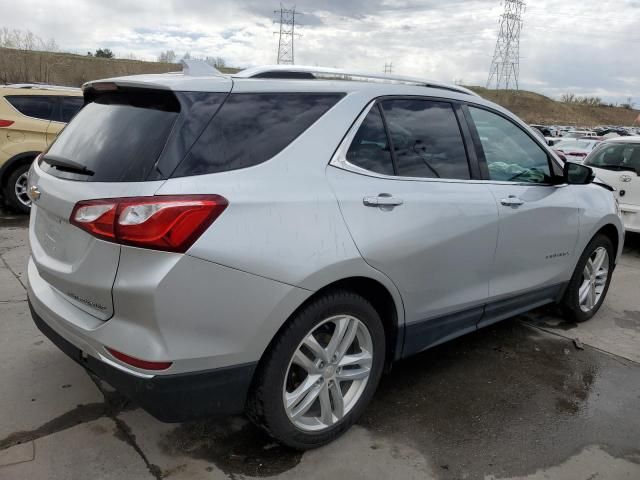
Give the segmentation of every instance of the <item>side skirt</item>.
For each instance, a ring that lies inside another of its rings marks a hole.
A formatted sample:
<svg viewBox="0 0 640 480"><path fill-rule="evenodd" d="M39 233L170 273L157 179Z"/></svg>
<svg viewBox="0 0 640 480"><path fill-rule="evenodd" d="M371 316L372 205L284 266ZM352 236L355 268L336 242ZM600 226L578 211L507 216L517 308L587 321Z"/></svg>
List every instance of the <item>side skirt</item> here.
<svg viewBox="0 0 640 480"><path fill-rule="evenodd" d="M559 301L565 291L567 284L563 283L543 288L455 313L412 323L404 326L404 343L402 351L402 359L479 329L520 314L543 305Z"/></svg>

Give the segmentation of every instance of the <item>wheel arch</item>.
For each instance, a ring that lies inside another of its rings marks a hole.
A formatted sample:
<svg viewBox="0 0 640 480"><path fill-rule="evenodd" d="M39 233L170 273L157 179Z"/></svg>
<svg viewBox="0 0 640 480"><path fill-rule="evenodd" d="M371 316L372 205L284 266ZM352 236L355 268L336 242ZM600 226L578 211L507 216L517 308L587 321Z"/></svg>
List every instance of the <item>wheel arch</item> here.
<svg viewBox="0 0 640 480"><path fill-rule="evenodd" d="M614 224L608 223L600 228L592 237L592 240L597 234L602 234L610 239L614 247L614 252L616 252L616 259L620 246L621 242L620 235L618 229Z"/></svg>
<svg viewBox="0 0 640 480"><path fill-rule="evenodd" d="M274 343L279 337L281 333L300 310L319 297L335 290L347 290L356 293L369 301L380 316L382 321L386 339L386 368L390 367L393 362L401 357L404 338L404 311L398 292L394 295L391 290L380 281L369 276L352 276L336 279L316 290L307 297L290 313L271 337L266 347L262 350L256 371L259 371L261 365Z"/></svg>
<svg viewBox="0 0 640 480"><path fill-rule="evenodd" d="M29 164L42 152L34 151L28 151L15 155L7 160L0 168L0 189L4 189L9 176L14 169L22 165Z"/></svg>

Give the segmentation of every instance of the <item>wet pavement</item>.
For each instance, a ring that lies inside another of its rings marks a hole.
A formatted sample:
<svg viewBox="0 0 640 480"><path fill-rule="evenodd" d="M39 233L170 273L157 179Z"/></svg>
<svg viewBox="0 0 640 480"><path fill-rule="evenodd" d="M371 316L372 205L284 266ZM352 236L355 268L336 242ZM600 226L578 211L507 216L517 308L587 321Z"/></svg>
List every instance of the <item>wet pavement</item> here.
<svg viewBox="0 0 640 480"><path fill-rule="evenodd" d="M104 384L95 381L48 342L31 324L23 289L27 218L0 211L0 379L0 479L47 478L160 478L193 479L261 477L294 478L407 478L474 479L479 478L640 479L640 252L640 236L628 235L623 259L617 269L606 303L594 319L582 325L567 324L551 306L511 319L436 348L397 364L385 378L360 423L332 445L303 454L281 447L242 417L168 425L157 422Z"/></svg>

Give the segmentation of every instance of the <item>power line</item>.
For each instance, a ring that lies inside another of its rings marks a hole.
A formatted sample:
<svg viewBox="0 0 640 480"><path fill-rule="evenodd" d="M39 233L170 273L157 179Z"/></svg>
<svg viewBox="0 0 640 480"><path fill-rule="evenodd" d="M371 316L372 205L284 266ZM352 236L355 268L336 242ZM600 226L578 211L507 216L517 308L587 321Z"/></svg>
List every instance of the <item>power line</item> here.
<svg viewBox="0 0 640 480"><path fill-rule="evenodd" d="M294 64L294 38L296 34L295 31L295 18L298 13L295 6L291 9L285 9L282 3L280 5L280 10L275 10L274 14L279 14L279 19L275 21L280 24L279 32L273 32L279 34L277 64Z"/></svg>
<svg viewBox="0 0 640 480"><path fill-rule="evenodd" d="M522 16L526 8L525 2L521 0L505 0L505 4L504 11L500 18L500 27L487 83L487 89L494 83L496 89L509 89L514 87L518 90L519 67L520 57L519 53L520 45L520 35L523 23Z"/></svg>

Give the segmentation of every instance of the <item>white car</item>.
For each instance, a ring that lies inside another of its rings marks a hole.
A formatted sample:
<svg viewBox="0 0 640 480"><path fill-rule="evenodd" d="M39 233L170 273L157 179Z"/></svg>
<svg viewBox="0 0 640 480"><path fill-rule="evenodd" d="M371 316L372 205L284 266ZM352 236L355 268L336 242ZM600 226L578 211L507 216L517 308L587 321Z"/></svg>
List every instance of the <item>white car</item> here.
<svg viewBox="0 0 640 480"><path fill-rule="evenodd" d="M568 138L572 138L576 139L584 137L596 137L597 135L596 133L592 131L580 130L571 130L567 132L566 132L561 136L566 139Z"/></svg>
<svg viewBox="0 0 640 480"><path fill-rule="evenodd" d="M600 180L615 188L626 231L640 233L640 136L620 137L604 141L585 159L584 164L592 168Z"/></svg>
<svg viewBox="0 0 640 480"><path fill-rule="evenodd" d="M562 153L566 157L567 161L582 163L591 151L593 151L601 142L597 140L590 140L582 139L580 140L563 140L553 145L553 149Z"/></svg>

